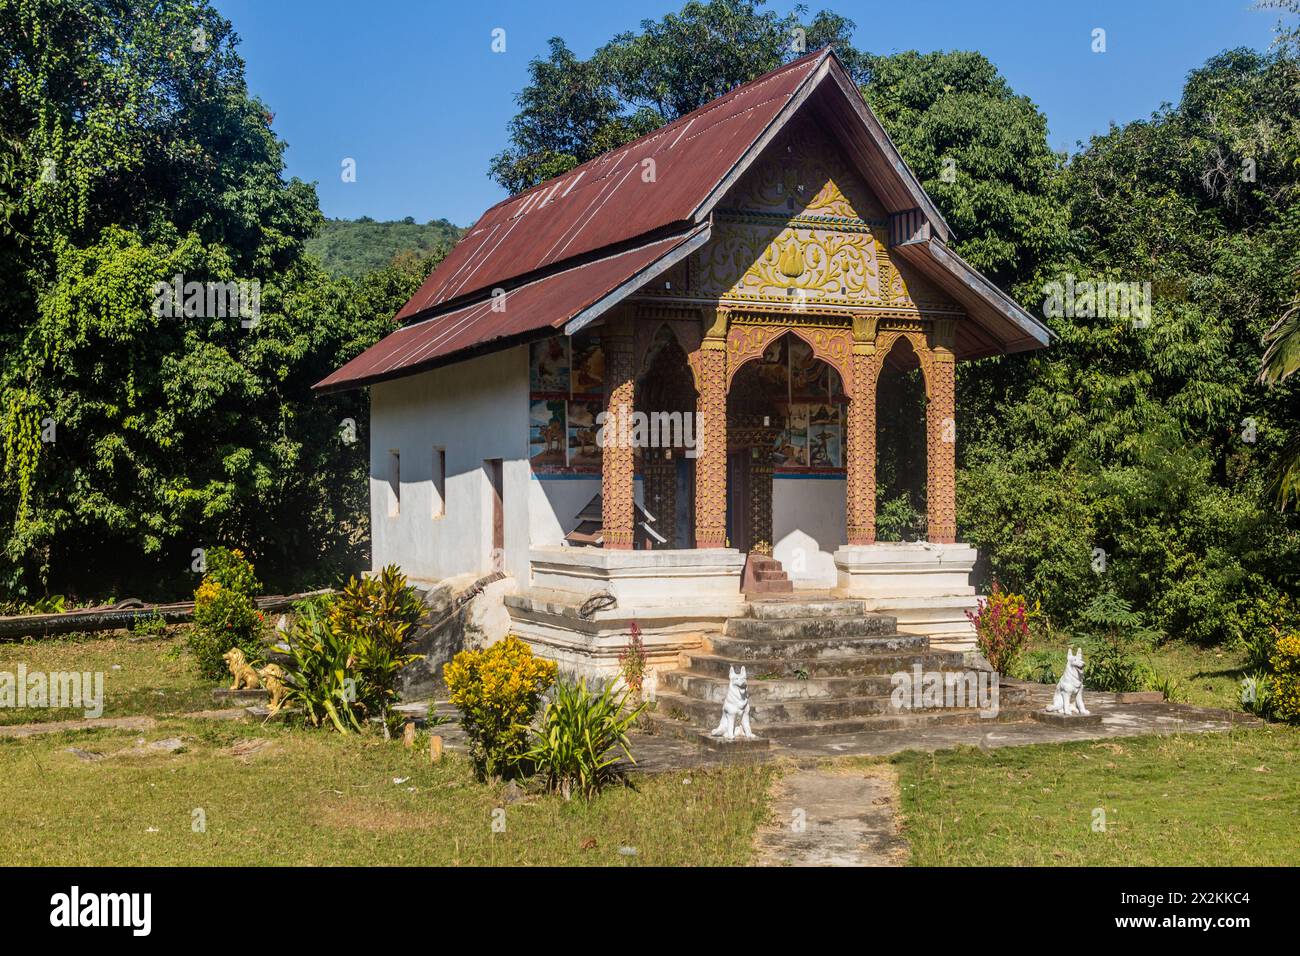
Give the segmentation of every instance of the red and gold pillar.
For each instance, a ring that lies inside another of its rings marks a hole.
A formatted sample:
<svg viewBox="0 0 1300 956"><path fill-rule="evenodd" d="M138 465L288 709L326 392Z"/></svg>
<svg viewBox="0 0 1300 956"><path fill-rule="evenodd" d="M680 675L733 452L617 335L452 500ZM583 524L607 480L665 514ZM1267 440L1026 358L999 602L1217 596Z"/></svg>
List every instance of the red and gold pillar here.
<svg viewBox="0 0 1300 956"><path fill-rule="evenodd" d="M846 428L846 490L847 542L850 546L873 544L875 539L876 505L876 395L877 361L875 340L876 324L875 319L854 319L854 341L850 358L851 400L848 408Z"/></svg>
<svg viewBox="0 0 1300 956"><path fill-rule="evenodd" d="M697 393L696 426L697 442L695 470L695 548L720 548L726 546L727 458L726 333L727 313L719 308L710 318L700 348L690 355L689 360L694 373Z"/></svg>
<svg viewBox="0 0 1300 956"><path fill-rule="evenodd" d="M952 349L954 326L953 319L936 320L931 337L929 392L926 414L927 432L927 491L929 540L934 543L954 543L956 538L955 495L955 357Z"/></svg>
<svg viewBox="0 0 1300 956"><path fill-rule="evenodd" d="M606 414L605 441L602 452L602 529L603 547L613 549L629 549L633 548L635 511L634 492L634 450L631 438L631 424L634 407L633 339L630 321L625 316L608 320L601 337L605 360Z"/></svg>

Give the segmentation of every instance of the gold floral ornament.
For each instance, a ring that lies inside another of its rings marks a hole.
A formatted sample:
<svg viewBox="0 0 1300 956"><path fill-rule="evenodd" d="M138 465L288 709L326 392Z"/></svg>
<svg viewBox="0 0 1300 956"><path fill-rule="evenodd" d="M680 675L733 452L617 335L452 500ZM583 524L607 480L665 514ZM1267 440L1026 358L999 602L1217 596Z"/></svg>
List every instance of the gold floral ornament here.
<svg viewBox="0 0 1300 956"><path fill-rule="evenodd" d="M791 241L780 252L778 260L778 268L783 275L792 279L800 276L804 271L805 265L803 252L797 241Z"/></svg>

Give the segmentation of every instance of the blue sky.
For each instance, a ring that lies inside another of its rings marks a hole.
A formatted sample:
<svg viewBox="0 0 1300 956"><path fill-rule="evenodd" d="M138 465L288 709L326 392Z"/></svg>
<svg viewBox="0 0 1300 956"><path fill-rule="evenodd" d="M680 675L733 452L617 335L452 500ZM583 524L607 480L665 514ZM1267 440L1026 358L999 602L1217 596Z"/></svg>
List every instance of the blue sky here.
<svg viewBox="0 0 1300 956"><path fill-rule="evenodd" d="M615 34L681 7L681 2L597 0L457 3L435 0L213 0L241 37L250 88L275 113L273 127L288 144L288 173L317 183L322 207L328 217L447 218L465 226L505 193L486 176L489 159L506 145L506 125L515 112L514 97L527 81L527 61L546 52L547 38L558 34L583 58ZM1252 0L982 0L936 0L807 2L810 10L830 8L857 22L855 45L869 51L976 49L993 61L1017 92L1029 96L1048 117L1051 146L1068 149L1109 125L1147 116L1164 102L1177 100L1186 73L1221 49L1244 45L1264 49L1272 39L1276 11L1252 9ZM1093 29L1106 30L1106 53L1091 52ZM492 53L492 30L505 29L506 52ZM356 182L341 181L343 159L356 161ZM784 14L794 5L778 0L768 6Z"/></svg>

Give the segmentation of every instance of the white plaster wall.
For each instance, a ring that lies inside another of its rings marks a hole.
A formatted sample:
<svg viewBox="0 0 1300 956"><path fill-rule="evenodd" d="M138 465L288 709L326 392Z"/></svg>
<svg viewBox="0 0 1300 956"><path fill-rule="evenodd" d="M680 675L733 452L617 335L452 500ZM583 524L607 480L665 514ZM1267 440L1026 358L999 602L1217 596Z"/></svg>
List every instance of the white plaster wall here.
<svg viewBox="0 0 1300 956"><path fill-rule="evenodd" d="M781 562L796 587L833 588L837 582L837 571L833 558L834 551L847 542L846 515L846 481L840 476L788 477L775 476L773 480L773 517L774 557Z"/></svg>
<svg viewBox="0 0 1300 956"><path fill-rule="evenodd" d="M501 458L504 511L504 570L521 582L528 582L529 513L532 481L528 458L528 348L518 347L371 386L370 487L373 568L396 562L413 579L435 581L463 573L486 574L492 569L491 489L484 460ZM434 448L441 446L446 450L445 507L442 517L433 517ZM389 450L400 451L400 513L389 516Z"/></svg>
<svg viewBox="0 0 1300 956"><path fill-rule="evenodd" d="M578 514L594 496L600 494L602 484L600 476L561 476L533 473L530 485L530 534L533 546L561 544L565 535L576 527ZM643 503L643 486L639 475L634 484L634 500Z"/></svg>

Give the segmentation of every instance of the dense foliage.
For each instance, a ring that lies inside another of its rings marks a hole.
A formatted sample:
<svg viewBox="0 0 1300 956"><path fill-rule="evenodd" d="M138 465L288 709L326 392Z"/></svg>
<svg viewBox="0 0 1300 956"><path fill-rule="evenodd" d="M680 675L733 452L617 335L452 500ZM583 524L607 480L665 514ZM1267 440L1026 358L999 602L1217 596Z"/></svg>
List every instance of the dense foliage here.
<svg viewBox="0 0 1300 956"><path fill-rule="evenodd" d="M532 745L521 759L542 777L547 790L559 793L568 801L574 793L589 800L606 787L622 778L627 764L634 764L627 735L644 708L644 704L632 705L633 690L618 692L614 681L609 681L598 695L588 691L585 679L575 683L560 680L533 734Z"/></svg>
<svg viewBox="0 0 1300 956"><path fill-rule="evenodd" d="M1008 675L1013 673L1023 649L1030 639L1030 623L1041 611L1036 604L1032 609L1024 596L1004 591L995 580L988 596L980 599L977 611L965 612L974 627L978 649L998 673Z"/></svg>
<svg viewBox="0 0 1300 956"><path fill-rule="evenodd" d="M152 599L182 594L192 588L191 554L223 540L244 546L269 581L283 587L358 565L365 535L365 395L312 398L309 386L393 327L391 318L428 271L424 262L409 262L353 280L332 278L302 252L322 221L313 186L282 177L284 144L272 133L268 109L249 96L230 25L204 0L0 0L0 277L7 305L0 317L0 516L0 588L18 597L56 591L88 596L135 592ZM167 310L154 283L242 284L257 295L233 314L200 297L199 308ZM343 440L346 418L356 423L357 441Z"/></svg>
<svg viewBox="0 0 1300 956"><path fill-rule="evenodd" d="M422 604L398 569L390 565L374 578L351 578L341 593L322 602L303 602L297 609L296 620L286 640L290 661L286 675L290 702L300 707L309 722L315 726L330 726L344 734L363 730L368 720L377 719L390 734L400 719L390 708L397 700L397 681L402 669L418 657L407 652L407 638L422 612Z"/></svg>
<svg viewBox="0 0 1300 956"><path fill-rule="evenodd" d="M1244 608L1298 589L1300 536L1294 516L1276 510L1277 491L1296 487L1300 394L1294 375L1300 319L1300 202L1300 72L1292 30L1273 51L1229 50L1190 73L1180 103L1096 137L1071 159L1051 153L1043 115L976 52L865 54L851 47L853 23L823 12L809 25L807 50L832 40L900 150L956 231L956 250L1041 316L1048 282L1092 278L1151 284L1151 310L1146 323L1085 313L1046 318L1058 340L1042 353L963 365L959 383L959 534L982 549L984 573L1035 599L1056 622L1070 626L1096 593L1111 592L1141 610L1152 628L1206 643L1241 638ZM695 3L614 40L583 62L554 40L550 59L537 61L493 176L512 188L532 184L679 114L801 52L790 40L797 21L740 0ZM886 539L912 535L923 502L901 467L886 477L881 531ZM1262 338L1271 330L1272 349L1261 384Z"/></svg>
<svg viewBox="0 0 1300 956"><path fill-rule="evenodd" d="M1053 622L1073 627L1098 593L1126 601L1152 630L1205 642L1252 639L1265 660L1254 609L1300 593L1300 530L1290 510L1300 473L1300 246L1300 59L1292 26L1271 51L1227 50L1190 73L1178 103L1094 138L1071 157L1051 153L1042 114L981 55L969 52L870 54L853 48L854 24L833 12L778 14L751 0L708 0L643 24L580 59L558 37L532 68L492 177L515 191L626 142L791 58L830 42L957 233L956 250L1040 315L1049 283L1093 278L1151 285L1149 322L1081 313L1047 316L1057 341L1042 352L961 365L959 373L959 536L981 548L984 577L1039 602ZM255 558L264 579L282 588L357 565L366 534L365 394L310 398L310 384L381 336L430 263L408 256L358 278L332 277L305 249L323 225L312 186L283 177L282 149L265 106L249 96L229 24L204 0L0 0L0 278L8 306L0 318L1 586L11 600L56 591L95 597L137 589L150 598L189 591L193 549L231 541ZM259 316L249 328L237 316L159 316L154 284L173 280L259 283ZM923 475L902 453L881 462L891 484L880 512L883 537L910 537L922 531ZM350 251L360 225L328 225L316 248L342 272L388 256L407 224L385 224L372 261ZM1293 16L1295 0L1273 4Z"/></svg>

